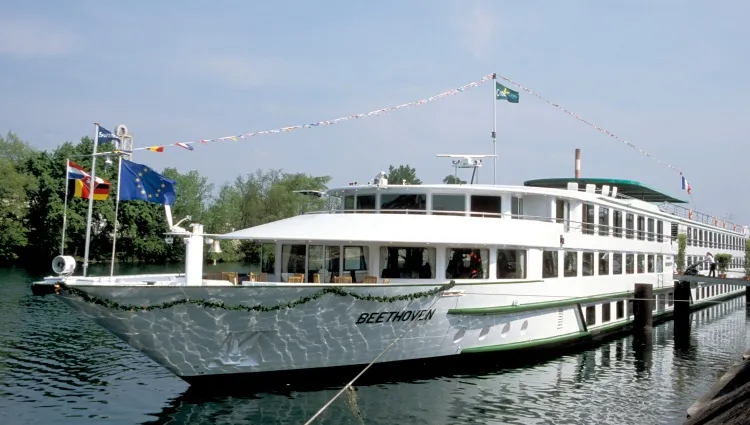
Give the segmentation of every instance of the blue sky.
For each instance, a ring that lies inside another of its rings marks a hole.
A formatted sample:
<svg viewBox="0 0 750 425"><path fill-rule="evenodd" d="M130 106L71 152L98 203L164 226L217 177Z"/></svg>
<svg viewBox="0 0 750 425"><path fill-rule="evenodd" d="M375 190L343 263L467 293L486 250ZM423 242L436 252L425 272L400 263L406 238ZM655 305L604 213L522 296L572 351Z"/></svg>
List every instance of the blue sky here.
<svg viewBox="0 0 750 425"><path fill-rule="evenodd" d="M595 2L407 1L252 2L40 1L0 5L0 132L13 131L36 147L45 150L92 133L94 120L112 130L121 122L131 128L137 147L199 140L331 119L417 100L466 84L493 72L509 77L683 170L692 185L695 209L723 217L730 213L742 223L750 223L750 210L744 185L750 121L745 99L750 98L749 3L741 1L643 0ZM331 175L335 185L367 180L391 164L411 164L424 182L438 182L452 171L449 161L435 158L438 153L492 153L492 88L487 83L463 93L431 104L336 125L199 146L193 152L171 147L163 153L139 152L133 159L160 168L171 165L183 171L198 170L217 185L260 168ZM680 175L522 91L520 104L498 103L498 183L518 184L528 179L572 175L574 148L582 148L582 176L630 178L679 195ZM482 182L491 182L492 166L481 171Z"/></svg>

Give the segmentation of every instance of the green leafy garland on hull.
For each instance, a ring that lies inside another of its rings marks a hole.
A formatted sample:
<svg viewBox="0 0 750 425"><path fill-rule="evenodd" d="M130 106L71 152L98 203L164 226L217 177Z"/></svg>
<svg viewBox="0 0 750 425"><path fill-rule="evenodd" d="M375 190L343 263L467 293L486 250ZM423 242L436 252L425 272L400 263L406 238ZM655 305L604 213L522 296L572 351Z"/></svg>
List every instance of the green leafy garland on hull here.
<svg viewBox="0 0 750 425"><path fill-rule="evenodd" d="M323 288L308 296L302 297L296 300L271 306L257 305L253 306L235 305L228 305L222 302L211 301L200 299L184 299L152 305L140 306L129 304L123 304L107 299L92 296L78 289L70 287L64 283L59 283L60 289L67 291L71 294L80 297L83 301L112 309L126 311L142 311L161 310L185 304L190 304L205 308L210 308L236 311L259 312L269 312L292 308L318 299L329 294L342 297L349 296L358 300L385 303L400 301L412 301L417 299L430 297L455 287L455 281L427 291L393 296L383 296L363 295L348 291L340 287L329 287Z"/></svg>

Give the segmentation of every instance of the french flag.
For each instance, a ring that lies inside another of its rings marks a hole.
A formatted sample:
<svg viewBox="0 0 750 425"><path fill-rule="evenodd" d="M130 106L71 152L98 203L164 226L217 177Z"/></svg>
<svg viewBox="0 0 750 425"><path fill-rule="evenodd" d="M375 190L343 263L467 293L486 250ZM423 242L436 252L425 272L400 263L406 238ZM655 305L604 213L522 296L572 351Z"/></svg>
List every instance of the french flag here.
<svg viewBox="0 0 750 425"><path fill-rule="evenodd" d="M85 171L83 167L71 161L68 161L68 165L67 169L68 179L76 180L80 180L89 177L89 174Z"/></svg>
<svg viewBox="0 0 750 425"><path fill-rule="evenodd" d="M691 194L691 187L689 183L684 176L681 177L682 183L682 190L686 190L689 195Z"/></svg>

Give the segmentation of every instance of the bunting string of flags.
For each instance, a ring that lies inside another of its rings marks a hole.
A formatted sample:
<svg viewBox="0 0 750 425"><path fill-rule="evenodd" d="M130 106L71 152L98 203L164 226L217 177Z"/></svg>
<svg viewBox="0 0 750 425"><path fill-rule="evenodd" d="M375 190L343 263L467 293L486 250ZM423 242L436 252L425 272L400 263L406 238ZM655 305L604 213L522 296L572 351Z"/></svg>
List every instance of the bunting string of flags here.
<svg viewBox="0 0 750 425"><path fill-rule="evenodd" d="M579 115L556 103L549 100L528 88L510 79L499 74L496 74L497 77L513 85L548 104L558 109L600 132L605 134L619 141L643 155L656 161L661 165L673 170L683 176L683 171L678 168L655 157L636 145L623 139L612 132L590 122ZM683 183L687 183L685 179ZM690 191L689 186L688 187L688 191Z"/></svg>
<svg viewBox="0 0 750 425"><path fill-rule="evenodd" d="M362 113L328 120L324 120L307 124L294 125L276 129L266 130L216 138L208 139L203 139L191 142L177 142L165 145L136 148L132 151L147 150L154 152L164 152L165 147L174 146L192 151L196 143L207 144L211 142L216 142L230 140L234 141L243 140L252 137L276 133L282 133L300 129L331 125L346 121L373 116L378 116L405 108L424 105L430 103L458 94L462 93L487 81L492 78L492 73L477 80L464 85L460 87L437 94L427 98L390 107L374 110L367 113Z"/></svg>

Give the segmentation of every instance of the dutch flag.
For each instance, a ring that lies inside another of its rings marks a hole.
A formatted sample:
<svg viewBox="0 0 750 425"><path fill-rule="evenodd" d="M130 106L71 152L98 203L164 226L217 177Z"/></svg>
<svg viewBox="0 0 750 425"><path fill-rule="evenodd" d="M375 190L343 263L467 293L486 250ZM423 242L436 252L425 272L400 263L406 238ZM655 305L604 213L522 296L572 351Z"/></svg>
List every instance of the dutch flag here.
<svg viewBox="0 0 750 425"><path fill-rule="evenodd" d="M83 167L71 161L68 161L68 165L67 169L68 179L76 180L80 180L90 176L83 168Z"/></svg>

